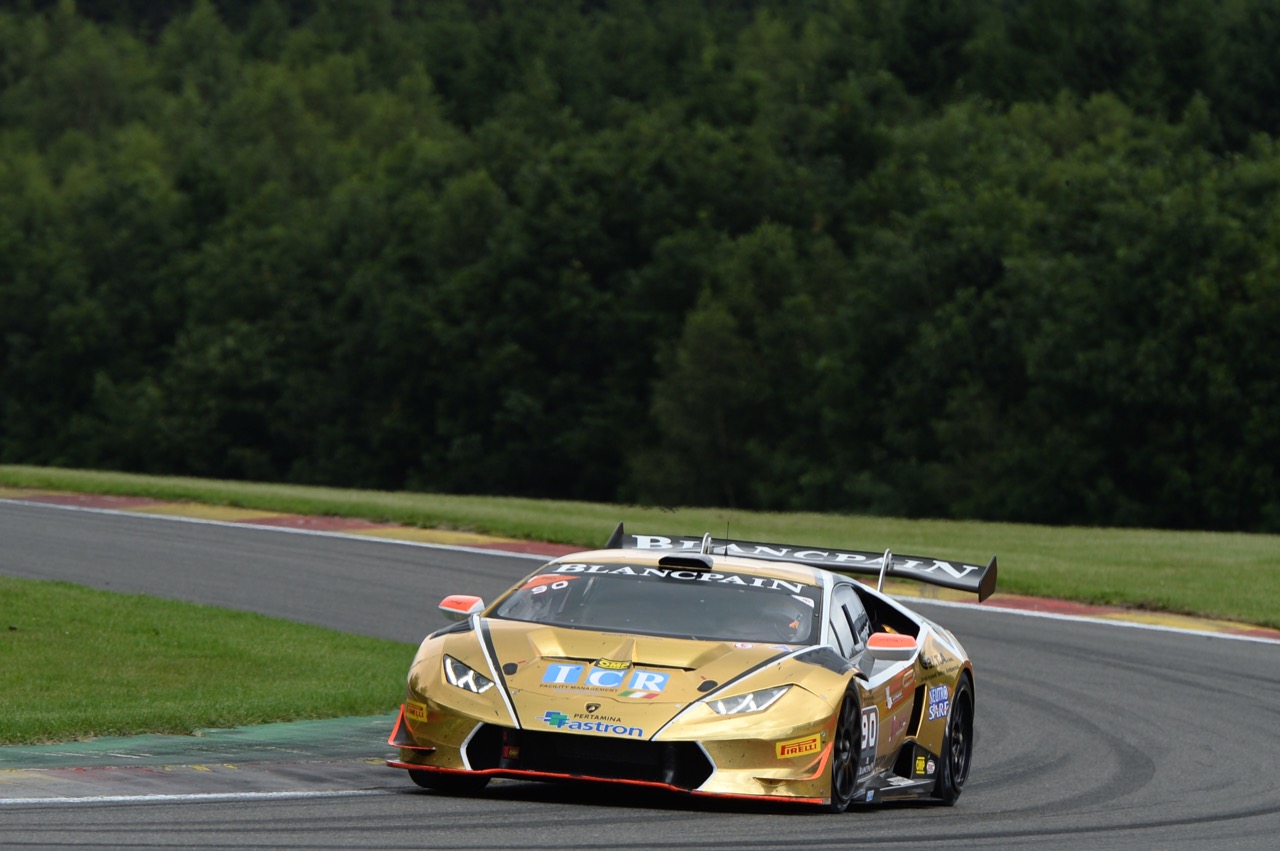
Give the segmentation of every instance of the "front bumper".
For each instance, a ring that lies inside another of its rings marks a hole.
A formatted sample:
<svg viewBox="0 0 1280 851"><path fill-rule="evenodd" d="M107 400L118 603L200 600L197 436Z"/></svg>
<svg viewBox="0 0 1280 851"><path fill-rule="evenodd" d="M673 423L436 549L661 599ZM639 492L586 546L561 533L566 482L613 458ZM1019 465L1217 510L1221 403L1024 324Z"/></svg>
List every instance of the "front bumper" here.
<svg viewBox="0 0 1280 851"><path fill-rule="evenodd" d="M387 761L390 766L404 769L535 780L578 780L640 785L693 794L788 801L813 804L827 803L830 791L831 722L791 730L781 739L730 738L705 741L671 740L657 741L505 727L458 716L433 706L416 705L402 711L388 743L400 749L400 759Z"/></svg>

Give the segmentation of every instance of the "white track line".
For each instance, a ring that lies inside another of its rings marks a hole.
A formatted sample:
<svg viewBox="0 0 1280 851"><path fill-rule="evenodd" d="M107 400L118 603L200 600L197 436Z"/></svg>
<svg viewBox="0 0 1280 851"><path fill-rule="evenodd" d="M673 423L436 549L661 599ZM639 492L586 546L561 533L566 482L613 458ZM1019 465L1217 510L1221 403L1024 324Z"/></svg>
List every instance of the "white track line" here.
<svg viewBox="0 0 1280 851"><path fill-rule="evenodd" d="M359 535L337 532L255 524L121 510L36 502L0 497L0 503L103 514L123 517L162 520L272 532L404 545L422 548L545 561L549 560L549 556L496 549L413 541L373 535ZM1034 617L1166 632L1269 644L1280 646L1280 640L1263 637L1152 624L1083 615L1072 615L940 600L924 597L896 595L900 599L916 604L961 608L968 610L1028 617Z"/></svg>
<svg viewBox="0 0 1280 851"><path fill-rule="evenodd" d="M356 797L403 794L403 790L377 790L282 791L272 792L157 794L47 797L43 798L0 798L0 806L91 804L140 803L238 802L261 800L278 800L345 797Z"/></svg>
<svg viewBox="0 0 1280 851"><path fill-rule="evenodd" d="M490 548L473 547L407 540L368 534L358 534L241 522L225 521L183 516L148 513L144 511L131 511L28 501L9 498L0 498L0 503L31 507L48 508L132 518L148 519L272 532L378 543L387 543L432 549L488 555L496 555L548 561L550 557L538 554L514 552ZM289 516L283 512L280 516Z"/></svg>
<svg viewBox="0 0 1280 851"><path fill-rule="evenodd" d="M1075 615L1010 608L1002 606L985 606L981 604L939 600L922 597L910 597L899 595L894 599L904 600L908 605L930 605L999 614L1096 624L1181 634L1186 635L1254 642L1280 646L1280 640L1265 637L1144 623L1097 616Z"/></svg>

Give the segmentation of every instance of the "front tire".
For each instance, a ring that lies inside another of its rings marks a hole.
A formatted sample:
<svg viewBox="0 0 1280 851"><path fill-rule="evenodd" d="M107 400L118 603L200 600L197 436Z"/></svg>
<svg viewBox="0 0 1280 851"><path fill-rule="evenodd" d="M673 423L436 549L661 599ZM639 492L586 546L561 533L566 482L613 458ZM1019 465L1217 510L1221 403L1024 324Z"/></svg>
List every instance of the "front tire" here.
<svg viewBox="0 0 1280 851"><path fill-rule="evenodd" d="M845 696L840 709L832 745L830 802L826 806L831 813L842 813L847 809L857 792L857 775L861 746L861 714L857 695L851 690Z"/></svg>
<svg viewBox="0 0 1280 851"><path fill-rule="evenodd" d="M974 706L973 689L967 675L962 675L955 689L949 713L941 757L941 768L932 795L944 805L949 806L956 802L968 777L973 751L973 732Z"/></svg>
<svg viewBox="0 0 1280 851"><path fill-rule="evenodd" d="M412 781L420 787L445 794L459 796L469 796L477 794L483 790L491 778L483 776L409 769L408 773Z"/></svg>

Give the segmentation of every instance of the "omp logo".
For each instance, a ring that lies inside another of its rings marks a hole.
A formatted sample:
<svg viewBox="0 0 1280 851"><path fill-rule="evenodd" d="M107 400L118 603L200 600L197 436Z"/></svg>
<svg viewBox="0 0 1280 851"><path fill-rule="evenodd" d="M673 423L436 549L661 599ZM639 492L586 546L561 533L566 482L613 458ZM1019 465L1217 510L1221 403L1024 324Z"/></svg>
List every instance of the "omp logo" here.
<svg viewBox="0 0 1280 851"><path fill-rule="evenodd" d="M615 724L604 721L578 721L570 719L565 713L550 710L538 719L549 726L559 730L565 730L577 732L595 732L627 737L644 738L644 732L642 728L628 727L622 724Z"/></svg>
<svg viewBox="0 0 1280 851"><path fill-rule="evenodd" d="M776 746L776 751L778 758L783 759L801 756L818 752L821 747L819 737L815 735L807 737L780 742Z"/></svg>
<svg viewBox="0 0 1280 851"><path fill-rule="evenodd" d="M617 661L602 659L595 663L597 668L609 670L626 670L630 668L630 661Z"/></svg>

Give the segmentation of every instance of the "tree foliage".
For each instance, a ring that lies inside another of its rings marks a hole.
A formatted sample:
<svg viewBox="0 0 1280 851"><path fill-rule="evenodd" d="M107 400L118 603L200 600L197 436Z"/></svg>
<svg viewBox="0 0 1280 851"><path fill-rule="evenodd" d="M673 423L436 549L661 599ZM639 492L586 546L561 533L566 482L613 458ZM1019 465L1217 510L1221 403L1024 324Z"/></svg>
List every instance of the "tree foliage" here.
<svg viewBox="0 0 1280 851"><path fill-rule="evenodd" d="M1280 16L1271 0L1037 0L1000 4L915 0L501 2L497 0L115 3L27 0L0 20L0 461L369 487L1063 523L1280 531L1276 450L1280 437L1280 75Z"/></svg>

